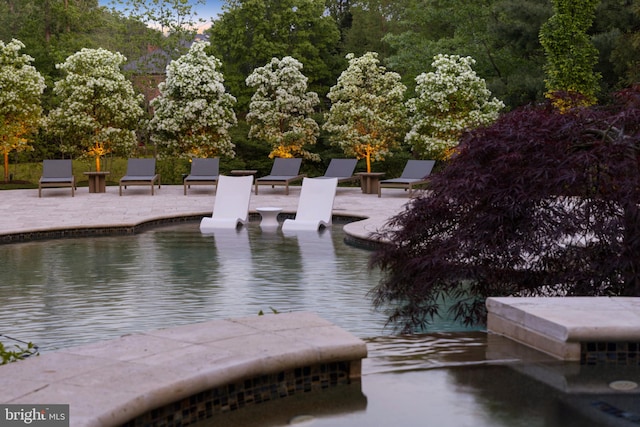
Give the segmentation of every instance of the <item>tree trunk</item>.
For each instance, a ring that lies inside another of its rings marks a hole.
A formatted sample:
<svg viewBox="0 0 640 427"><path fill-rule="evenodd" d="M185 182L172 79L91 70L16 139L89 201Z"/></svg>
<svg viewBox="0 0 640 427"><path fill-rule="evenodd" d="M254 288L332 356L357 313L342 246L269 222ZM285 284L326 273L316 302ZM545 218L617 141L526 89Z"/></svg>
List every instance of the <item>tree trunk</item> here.
<svg viewBox="0 0 640 427"><path fill-rule="evenodd" d="M9 161L8 154L9 154L6 150L4 153L4 179L5 183L9 182Z"/></svg>

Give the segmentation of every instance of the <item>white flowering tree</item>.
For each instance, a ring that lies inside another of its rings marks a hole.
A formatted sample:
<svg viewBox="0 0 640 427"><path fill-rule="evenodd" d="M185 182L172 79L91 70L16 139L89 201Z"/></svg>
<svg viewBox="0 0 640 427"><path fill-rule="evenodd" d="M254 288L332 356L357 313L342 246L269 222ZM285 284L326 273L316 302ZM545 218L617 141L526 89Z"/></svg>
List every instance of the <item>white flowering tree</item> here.
<svg viewBox="0 0 640 427"><path fill-rule="evenodd" d="M435 56L432 65L435 71L421 74L416 77L416 97L407 101L410 117L411 129L404 138L419 156L436 159L445 159L449 157L463 132L495 121L504 105L499 99L492 98L484 80L478 76L472 68L475 63L474 58L440 54Z"/></svg>
<svg viewBox="0 0 640 427"><path fill-rule="evenodd" d="M268 142L272 147L270 158L277 157L289 158L298 155L308 159L319 161L319 156L308 151L303 147L315 144L319 131L319 126L313 118L309 117L314 111L314 107L319 104L318 95L314 92L307 92L307 78L302 72L303 64L289 55L281 59L273 58L267 65L255 69L246 79L247 86L256 88L256 92L252 96L246 120L251 126L248 137Z"/></svg>
<svg viewBox="0 0 640 427"><path fill-rule="evenodd" d="M380 64L376 52L369 52L360 57L348 53L349 66L339 77L336 85L331 88L328 97L332 103L330 110L326 115L326 121L322 128L331 133L332 144L340 146L347 155L366 159L367 172L371 172L371 162L383 160L400 146L406 130L407 114L404 102L404 94L406 87L401 83L399 74L387 70Z"/></svg>
<svg viewBox="0 0 640 427"><path fill-rule="evenodd" d="M238 122L233 108L237 99L225 91L223 74L219 70L222 64L216 57L207 54L205 50L209 43L201 41L193 44L188 53L167 65L166 81L159 85L160 95L151 101L151 105L154 110L154 116L149 123L151 140L156 143L162 155L187 158L196 157L236 156L229 131Z"/></svg>
<svg viewBox="0 0 640 427"><path fill-rule="evenodd" d="M19 52L25 46L21 41L14 39L6 44L0 40L0 146L4 159L4 178L5 182L9 180L9 152L14 151L23 151L32 149L28 138L40 125L42 117L41 96L45 88L44 77L30 64L34 58Z"/></svg>
<svg viewBox="0 0 640 427"><path fill-rule="evenodd" d="M51 110L47 118L47 130L61 139L61 151L73 154L78 153L95 158L96 170L100 171L100 158L110 152L126 156L130 154L137 144L136 132L144 112L141 106L143 100L142 95L136 94L130 81L125 78L120 69L126 59L122 54L111 52L105 49L89 49L85 48L67 58L65 62L56 66L66 76L55 83L54 92L60 102L56 109Z"/></svg>

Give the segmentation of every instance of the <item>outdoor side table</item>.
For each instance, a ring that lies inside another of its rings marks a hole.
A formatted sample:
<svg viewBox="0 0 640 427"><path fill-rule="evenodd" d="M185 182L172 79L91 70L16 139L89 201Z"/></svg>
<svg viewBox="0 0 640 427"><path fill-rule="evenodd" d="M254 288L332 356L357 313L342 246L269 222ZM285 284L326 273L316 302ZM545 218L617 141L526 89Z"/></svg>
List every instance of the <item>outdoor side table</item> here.
<svg viewBox="0 0 640 427"><path fill-rule="evenodd" d="M279 225L277 218L279 213L282 211L282 207L257 207L256 210L261 216L261 220L260 225L262 227L272 227L277 228Z"/></svg>
<svg viewBox="0 0 640 427"><path fill-rule="evenodd" d="M84 172L88 179L89 185L89 193L106 193L106 176L111 173L107 171L101 171L99 172L95 171L90 172Z"/></svg>
<svg viewBox="0 0 640 427"><path fill-rule="evenodd" d="M364 172L360 172L355 174L361 178L361 188L363 193L368 194L377 194L379 185L380 178L386 173L382 172L369 172L371 173Z"/></svg>

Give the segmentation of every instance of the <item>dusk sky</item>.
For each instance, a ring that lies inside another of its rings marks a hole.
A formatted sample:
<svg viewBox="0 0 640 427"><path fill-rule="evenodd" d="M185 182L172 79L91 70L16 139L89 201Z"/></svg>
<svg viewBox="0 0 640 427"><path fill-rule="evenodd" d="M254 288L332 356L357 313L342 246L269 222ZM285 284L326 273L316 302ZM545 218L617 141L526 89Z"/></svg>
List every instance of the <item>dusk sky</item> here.
<svg viewBox="0 0 640 427"><path fill-rule="evenodd" d="M218 14L221 13L221 8L224 3L224 0L205 0L205 5L199 4L195 5L195 0L189 1L196 6L192 9L197 13L197 19L201 18L208 22L204 24L207 28L210 24L210 18L217 18ZM99 4L102 6L112 7L111 0L99 0Z"/></svg>

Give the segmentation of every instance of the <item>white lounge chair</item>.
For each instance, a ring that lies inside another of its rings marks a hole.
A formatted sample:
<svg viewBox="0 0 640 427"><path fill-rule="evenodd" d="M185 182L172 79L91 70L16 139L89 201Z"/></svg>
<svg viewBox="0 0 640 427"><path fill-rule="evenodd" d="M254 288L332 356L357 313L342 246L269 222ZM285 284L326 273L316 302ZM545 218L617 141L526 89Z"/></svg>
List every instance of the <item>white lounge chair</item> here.
<svg viewBox="0 0 640 427"><path fill-rule="evenodd" d="M253 176L231 176L219 175L212 217L203 217L200 224L200 231L204 233L212 232L217 229L233 229L247 222L253 180Z"/></svg>
<svg viewBox="0 0 640 427"><path fill-rule="evenodd" d="M184 178L183 182L184 188L184 195L187 195L187 190L192 185L217 185L219 174L219 158L192 158L190 174Z"/></svg>
<svg viewBox="0 0 640 427"><path fill-rule="evenodd" d="M72 172L72 160L68 159L43 160L43 173L39 181L39 198L42 194L42 188L65 187L71 187L71 194L73 198L76 187L75 177Z"/></svg>
<svg viewBox="0 0 640 427"><path fill-rule="evenodd" d="M282 226L282 231L293 230L317 230L324 226L325 228L331 224L333 207L337 186L338 178L331 178L321 179L304 177L302 187L295 219L286 219Z"/></svg>
<svg viewBox="0 0 640 427"><path fill-rule="evenodd" d="M285 186L285 194L289 195L289 184L295 181L303 180L301 179L305 176L299 173L302 160L301 158L276 158L272 166L272 169L269 175L255 179L255 194L258 195L258 185L271 185L273 187L277 185L281 186Z"/></svg>
<svg viewBox="0 0 640 427"><path fill-rule="evenodd" d="M409 192L409 197L411 197L414 190L414 187L428 183L428 178L435 164L435 160L408 160L402 173L401 177L390 179L380 181L378 187L378 197L381 197L381 188L401 188Z"/></svg>

